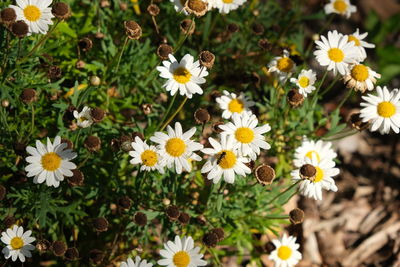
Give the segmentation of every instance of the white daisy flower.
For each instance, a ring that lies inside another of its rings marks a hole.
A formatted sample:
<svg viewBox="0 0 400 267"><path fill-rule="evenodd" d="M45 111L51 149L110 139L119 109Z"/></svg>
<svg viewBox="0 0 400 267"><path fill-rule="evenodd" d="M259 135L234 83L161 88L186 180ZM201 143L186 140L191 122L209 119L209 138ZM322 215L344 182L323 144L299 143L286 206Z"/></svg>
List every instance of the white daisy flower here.
<svg viewBox="0 0 400 267"><path fill-rule="evenodd" d="M92 125L93 124L93 120L90 111L91 113L91 109L89 107L85 106L82 110L83 111L79 112L76 110L74 110L73 115L77 121L77 123L78 127L85 128L86 128Z"/></svg>
<svg viewBox="0 0 400 267"><path fill-rule="evenodd" d="M161 132L156 132L153 137L150 138L150 140L158 144L159 153L162 159L161 161L161 165L170 168L175 164L175 169L178 174L182 173L182 170L191 171L191 165L189 160L200 161L202 158L193 152L203 149L203 145L190 139L196 131L195 127L184 133L182 132L182 128L180 123L176 121L174 130L171 126L167 126L167 130L168 134Z"/></svg>
<svg viewBox="0 0 400 267"><path fill-rule="evenodd" d="M235 10L240 6L246 2L246 0L211 0L213 1L208 0L208 2L210 6L218 9L220 13L224 14L228 14L230 11Z"/></svg>
<svg viewBox="0 0 400 267"><path fill-rule="evenodd" d="M39 33L46 34L49 28L49 25L52 25L53 23L51 19L54 17L49 6L50 6L53 0L16 0L17 6L13 5L9 6L15 10L17 16L17 20L22 20L28 24L29 28L29 35L32 33Z"/></svg>
<svg viewBox="0 0 400 267"><path fill-rule="evenodd" d="M270 62L268 66L269 68L268 72L276 72L281 82L285 82L288 77L294 72L296 65L294 61L290 58L290 53L286 50L283 51L283 56L281 57L276 57Z"/></svg>
<svg viewBox="0 0 400 267"><path fill-rule="evenodd" d="M201 151L204 153L211 156L201 169L201 173L208 173L207 177L209 180L213 180L213 183L218 183L222 177L228 183L234 183L236 174L243 176L251 173L251 169L244 164L250 161L246 158L238 156L237 150L233 148L235 140L233 135L221 135L221 143L210 137L209 139L208 139L213 148L205 148Z"/></svg>
<svg viewBox="0 0 400 267"><path fill-rule="evenodd" d="M182 240L179 236L175 236L175 242L169 241L164 244L164 249L160 251L160 255L165 258L158 261L159 265L171 267L191 267L204 266L208 263L206 261L202 260L203 254L199 253L201 247L194 247L194 242L191 236L182 238Z"/></svg>
<svg viewBox="0 0 400 267"><path fill-rule="evenodd" d="M354 63L358 63L358 58L359 52L353 42L348 42L348 35L342 35L335 30L328 32L328 38L321 36L322 41L318 40L315 41L318 50L314 51L314 55L321 66L327 66L327 70L329 71L333 70L334 76L338 71L341 75L345 75L348 65Z"/></svg>
<svg viewBox="0 0 400 267"><path fill-rule="evenodd" d="M351 4L349 0L330 0L330 2L329 3L325 5L324 10L325 8L325 13L329 14L334 13L342 15L347 17L348 19L351 15L351 14L357 11L357 7Z"/></svg>
<svg viewBox="0 0 400 267"><path fill-rule="evenodd" d="M273 250L269 256L270 260L274 261L274 267L292 267L296 265L302 258L301 254L298 250L300 245L296 243L296 238L293 236L287 236L285 233L280 240L276 239L271 241L275 245L275 250Z"/></svg>
<svg viewBox="0 0 400 267"><path fill-rule="evenodd" d="M170 0L170 2L174 4L174 9L175 7L176 12L181 12L185 15L188 15L187 11L184 8L186 0Z"/></svg>
<svg viewBox="0 0 400 267"><path fill-rule="evenodd" d="M354 65L350 65L345 76L343 78L345 83L348 88L354 88L356 92L357 91L361 91L363 93L367 90L373 90L377 79L378 79L382 76L381 75L372 70L367 66L363 64L352 64Z"/></svg>
<svg viewBox="0 0 400 267"><path fill-rule="evenodd" d="M367 41L363 41L368 35L368 33L366 32L362 34L359 33L359 29L357 27L356 33L355 31L352 35L348 35L348 42L354 42L355 45L359 52L359 60L360 62L364 61L367 57L367 54L365 48L375 48L375 45L370 43L365 42Z"/></svg>
<svg viewBox="0 0 400 267"><path fill-rule="evenodd" d="M270 149L270 145L266 142L263 134L270 131L271 129L268 123L260 127L257 127L258 123L257 117L253 114L245 112L240 115L235 112L232 116L233 123L231 122L218 126L223 130L222 134L231 135L235 137L234 149L238 149L239 155L244 156L249 156L252 160L256 160L257 157L260 153L260 148L265 149Z"/></svg>
<svg viewBox="0 0 400 267"><path fill-rule="evenodd" d="M129 162L132 164L142 164L140 171L152 171L156 169L163 174L164 172L164 166L161 165L161 158L155 146L151 145L149 146L146 142L141 140L140 137L136 136L135 141L131 143L133 150L128 153L134 158Z"/></svg>
<svg viewBox="0 0 400 267"><path fill-rule="evenodd" d="M307 179L302 178L300 175L300 168L295 170L290 173L294 181L301 180L299 186L299 192L304 196L318 200L322 200L322 189L335 192L338 190L332 177L339 174L339 169L335 167L335 162L329 159L318 160L316 154L313 154L311 159L307 157L304 158L302 165L309 164L313 166L316 170L315 176L312 181Z"/></svg>
<svg viewBox="0 0 400 267"><path fill-rule="evenodd" d="M172 54L169 54L169 61L162 61L163 66L158 66L157 69L160 73L160 77L164 78L169 80L162 86L173 95L179 90L180 95L185 95L189 98L192 98L193 94L202 94L203 91L199 85L204 83L207 81L203 78L208 75L207 69L202 69L198 60L194 62L193 56L186 54L179 63Z"/></svg>
<svg viewBox="0 0 400 267"><path fill-rule="evenodd" d="M26 149L31 156L26 157L26 161L31 164L25 167L25 171L28 171L27 176L30 177L34 176L34 183L40 184L46 181L47 186L59 187L60 181L64 181L64 177L70 177L74 175L71 170L76 169L76 165L70 161L78 155L70 149L66 149L67 145L66 143L61 143L61 137L56 136L53 144L48 137L47 140L47 146L43 145L38 139L36 142L36 148L29 146Z"/></svg>
<svg viewBox="0 0 400 267"><path fill-rule="evenodd" d="M229 119L232 115L234 113L242 114L242 112L250 112L249 108L253 106L254 106L255 103L242 93L238 96L234 93L230 93L224 89L223 94L225 94L220 97L216 98L216 101L219 105L222 110L224 110L222 114L222 118Z"/></svg>
<svg viewBox="0 0 400 267"><path fill-rule="evenodd" d="M153 265L152 263L148 263L147 260L142 260L138 255L137 257L136 255L135 260L133 260L130 258L128 258L126 262L121 262L121 263L120 267L152 267Z"/></svg>
<svg viewBox="0 0 400 267"><path fill-rule="evenodd" d="M299 89L299 93L303 95L305 98L310 93L316 89L314 85L314 84L316 80L316 73L312 70L302 70L299 75L298 78L291 78L290 80L291 82L296 84Z"/></svg>
<svg viewBox="0 0 400 267"><path fill-rule="evenodd" d="M377 96L370 94L362 97L364 101L360 105L365 108L360 110L361 115L360 116L363 120L363 122L371 121L371 126L370 130L375 131L379 130L380 134L388 134L391 128L395 133L399 133L400 123L400 90L394 89L390 92L385 85L382 89L380 86L377 86Z"/></svg>
<svg viewBox="0 0 400 267"><path fill-rule="evenodd" d="M8 259L11 257L12 261L16 261L18 257L21 262L25 262L25 258L28 257L28 258L32 257L31 250L34 250L36 248L31 243L37 240L31 236L32 231L30 230L24 232L23 227L14 225L12 229L8 228L6 231L2 232L1 241L7 246L2 249L2 253L3 253L6 259Z"/></svg>
<svg viewBox="0 0 400 267"><path fill-rule="evenodd" d="M304 139L300 147L298 147L295 151L295 155L294 164L295 166L300 168L303 164L304 158L308 158L311 159L313 155L315 155L317 159L318 162L325 159L330 160L332 160L338 156L332 148L332 143L330 142L325 142L321 140L315 141L304 138Z"/></svg>

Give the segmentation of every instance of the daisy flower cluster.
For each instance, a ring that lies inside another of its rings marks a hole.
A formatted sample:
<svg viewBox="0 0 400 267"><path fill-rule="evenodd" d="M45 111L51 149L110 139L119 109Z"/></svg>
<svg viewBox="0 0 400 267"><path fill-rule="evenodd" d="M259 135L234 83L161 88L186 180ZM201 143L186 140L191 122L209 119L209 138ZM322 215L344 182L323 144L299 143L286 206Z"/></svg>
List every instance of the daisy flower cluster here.
<svg viewBox="0 0 400 267"><path fill-rule="evenodd" d="M206 4L208 10L217 9L218 9L219 13L226 14L230 13L229 12L237 9L247 1L248 0L199 0ZM176 12L181 12L186 15L189 13L185 10L186 3L189 1L181 0L170 0L174 5Z"/></svg>

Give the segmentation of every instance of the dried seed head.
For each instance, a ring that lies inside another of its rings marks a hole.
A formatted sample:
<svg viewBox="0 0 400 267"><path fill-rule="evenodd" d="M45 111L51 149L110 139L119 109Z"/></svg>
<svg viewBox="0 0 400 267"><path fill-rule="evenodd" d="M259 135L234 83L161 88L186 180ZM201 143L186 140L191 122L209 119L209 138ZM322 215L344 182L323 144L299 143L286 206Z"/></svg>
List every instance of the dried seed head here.
<svg viewBox="0 0 400 267"><path fill-rule="evenodd" d="M150 4L147 9L148 13L152 16L154 16L154 17L158 15L160 11L160 9L157 5L153 4Z"/></svg>
<svg viewBox="0 0 400 267"><path fill-rule="evenodd" d="M78 252L77 248L73 247L72 248L68 248L65 253L65 258L70 261L73 261L78 259L79 257L79 250Z"/></svg>
<svg viewBox="0 0 400 267"><path fill-rule="evenodd" d="M90 114L94 122L96 123L100 122L104 119L105 115L105 111L100 108L96 107L92 109L91 108Z"/></svg>
<svg viewBox="0 0 400 267"><path fill-rule="evenodd" d="M255 170L255 175L258 182L262 185L270 185L273 181L275 177L275 173L274 169L271 166L263 164L261 165L259 165Z"/></svg>
<svg viewBox="0 0 400 267"><path fill-rule="evenodd" d="M204 233L202 240L203 244L207 246L208 247L215 247L217 245L218 241L218 237L214 232L210 232L205 234Z"/></svg>
<svg viewBox="0 0 400 267"><path fill-rule="evenodd" d="M41 253L48 251L51 247L51 243L47 240L43 239L43 240L38 241L36 245L36 249Z"/></svg>
<svg viewBox="0 0 400 267"><path fill-rule="evenodd" d="M108 222L106 218L102 217L98 217L93 220L93 225L94 229L98 232L104 232L108 230L109 223Z"/></svg>
<svg viewBox="0 0 400 267"><path fill-rule="evenodd" d="M4 218L3 223L5 227L5 228L9 228L13 225L14 225L16 221L15 217L11 216L8 216Z"/></svg>
<svg viewBox="0 0 400 267"><path fill-rule="evenodd" d="M99 86L101 83L101 79L97 76L95 75L90 77L90 81L91 85L95 86Z"/></svg>
<svg viewBox="0 0 400 267"><path fill-rule="evenodd" d="M362 118L360 117L360 113L354 113L350 115L349 122L352 128L357 130L360 131L364 130L368 128L370 124L369 122L363 122Z"/></svg>
<svg viewBox="0 0 400 267"><path fill-rule="evenodd" d="M50 66L48 72L48 77L52 80L56 80L62 77L62 71L60 67L58 66L52 65L54 66Z"/></svg>
<svg viewBox="0 0 400 267"><path fill-rule="evenodd" d="M131 146L132 141L123 141L125 142L120 142L120 146L121 150L125 151L126 152L132 151L133 149L132 144Z"/></svg>
<svg viewBox="0 0 400 267"><path fill-rule="evenodd" d="M83 173L79 170L77 169L73 169L75 170L72 170L73 175L67 178L68 183L72 186L81 186L83 185L84 177Z"/></svg>
<svg viewBox="0 0 400 267"><path fill-rule="evenodd" d="M171 201L167 198L164 198L162 201L163 205L166 206L170 205Z"/></svg>
<svg viewBox="0 0 400 267"><path fill-rule="evenodd" d="M96 32L95 34L95 38L99 39L103 39L105 36L105 34L101 32Z"/></svg>
<svg viewBox="0 0 400 267"><path fill-rule="evenodd" d="M262 24L258 23L254 23L252 26L252 30L255 35L262 35L264 32L264 26Z"/></svg>
<svg viewBox="0 0 400 267"><path fill-rule="evenodd" d="M194 20L186 19L182 21L181 20L180 27L181 31L186 35L190 35L194 33L195 29L195 24Z"/></svg>
<svg viewBox="0 0 400 267"><path fill-rule="evenodd" d="M61 138L61 143L66 143L67 145L66 149L73 149L73 145L72 141L66 138Z"/></svg>
<svg viewBox="0 0 400 267"><path fill-rule="evenodd" d="M87 37L85 37L83 38L78 41L78 45L81 50L85 52L86 52L92 49L93 45L93 43L91 39Z"/></svg>
<svg viewBox="0 0 400 267"><path fill-rule="evenodd" d="M287 99L290 105L295 108L301 105L304 101L304 96L302 94L301 95L297 89L292 89L288 92L287 97Z"/></svg>
<svg viewBox="0 0 400 267"><path fill-rule="evenodd" d="M7 191L5 187L2 185L0 185L0 201L2 201L6 196Z"/></svg>
<svg viewBox="0 0 400 267"><path fill-rule="evenodd" d="M218 242L220 242L224 239L225 235L223 228L215 228L210 231L215 234L216 234L218 238Z"/></svg>
<svg viewBox="0 0 400 267"><path fill-rule="evenodd" d="M37 95L35 90L31 88L26 88L28 89L24 89L20 96L21 101L22 101L26 104L33 102L35 102L37 98Z"/></svg>
<svg viewBox="0 0 400 267"><path fill-rule="evenodd" d="M223 125L225 124L222 122L215 122L214 124L213 122L212 129L213 131L218 134L222 132L224 131L218 126Z"/></svg>
<svg viewBox="0 0 400 267"><path fill-rule="evenodd" d="M211 118L209 113L206 109L200 108L196 110L194 114L194 117L197 124L203 124L209 122Z"/></svg>
<svg viewBox="0 0 400 267"><path fill-rule="evenodd" d="M309 164L304 164L300 169L300 174L301 178L311 180L313 180L315 176L317 171L315 167L313 165Z"/></svg>
<svg viewBox="0 0 400 267"><path fill-rule="evenodd" d="M234 23L229 23L231 24L228 24L227 28L228 32L233 33L235 33L239 31L240 29L238 25Z"/></svg>
<svg viewBox="0 0 400 267"><path fill-rule="evenodd" d="M203 226L207 224L206 217L205 219L204 215L198 215L196 219L197 223Z"/></svg>
<svg viewBox="0 0 400 267"><path fill-rule="evenodd" d="M134 21L125 21L124 24L125 30L128 37L128 38L137 40L141 37L142 33L142 30L139 24L138 24Z"/></svg>
<svg viewBox="0 0 400 267"><path fill-rule="evenodd" d="M145 226L147 223L147 218L146 214L145 214L141 212L137 212L134 216L134 221L137 225L141 226Z"/></svg>
<svg viewBox="0 0 400 267"><path fill-rule="evenodd" d="M126 11L128 8L128 4L124 2L120 2L119 6L122 11Z"/></svg>
<svg viewBox="0 0 400 267"><path fill-rule="evenodd" d="M109 1L107 0L101 0L100 2L100 6L103 8L109 7L111 5Z"/></svg>
<svg viewBox="0 0 400 267"><path fill-rule="evenodd" d="M189 223L190 219L190 215L188 213L182 212L181 211L179 218L178 216L178 221L182 224L184 225Z"/></svg>
<svg viewBox="0 0 400 267"><path fill-rule="evenodd" d="M88 136L84 142L84 146L91 152L96 152L100 150L101 146L101 141L99 137L95 136Z"/></svg>
<svg viewBox="0 0 400 267"><path fill-rule="evenodd" d="M6 8L1 11L0 16L1 22L7 25L11 25L9 24L14 23L17 17L15 10L12 8Z"/></svg>
<svg viewBox="0 0 400 267"><path fill-rule="evenodd" d="M132 200L127 196L122 196L124 197L119 198L118 203L119 206L124 209L130 209L132 204Z"/></svg>
<svg viewBox="0 0 400 267"><path fill-rule="evenodd" d="M65 242L61 241L54 241L51 246L51 249L54 255L60 257L64 255L67 249L67 246Z"/></svg>
<svg viewBox="0 0 400 267"><path fill-rule="evenodd" d="M17 37L21 38L25 37L28 33L29 32L29 28L28 24L21 20L20 20L11 24L11 32Z"/></svg>
<svg viewBox="0 0 400 267"><path fill-rule="evenodd" d="M112 140L111 138L110 145L111 148L114 152L119 150L120 148L120 144L119 139L115 138L113 138Z"/></svg>
<svg viewBox="0 0 400 267"><path fill-rule="evenodd" d="M244 164L248 167L249 168L251 169L249 170L253 170L255 166L255 161L252 160Z"/></svg>
<svg viewBox="0 0 400 267"><path fill-rule="evenodd" d="M165 212L168 217L171 221L174 221L178 219L180 215L180 212L177 206L173 205L169 205L171 206L168 206Z"/></svg>
<svg viewBox="0 0 400 267"><path fill-rule="evenodd" d="M152 111L152 104L150 104L146 103L148 104L144 104L140 107L142 107L142 110L145 115L149 115Z"/></svg>
<svg viewBox="0 0 400 267"><path fill-rule="evenodd" d="M79 69L83 69L85 66L86 65L84 61L80 60L79 59L76 63L76 68Z"/></svg>
<svg viewBox="0 0 400 267"><path fill-rule="evenodd" d="M215 55L212 53L208 51L202 51L199 56L199 61L201 65L209 69L211 69L213 67L215 60Z"/></svg>
<svg viewBox="0 0 400 267"><path fill-rule="evenodd" d="M160 59L164 60L168 59L168 55L173 53L173 49L170 45L166 44L162 44L158 47L157 51L157 55L161 58Z"/></svg>
<svg viewBox="0 0 400 267"><path fill-rule="evenodd" d="M208 9L208 3L205 2L201 0L187 0L184 6L184 8L189 14L193 14L198 17L203 16L205 15Z"/></svg>
<svg viewBox="0 0 400 267"><path fill-rule="evenodd" d="M71 16L71 12L70 8L68 4L63 2L57 2L59 3L55 3L52 7L52 12L55 17L61 20L65 20L69 18Z"/></svg>
<svg viewBox="0 0 400 267"><path fill-rule="evenodd" d="M89 257L91 261L95 264L100 264L103 260L105 255L104 252L97 249L94 249L89 252Z"/></svg>
<svg viewBox="0 0 400 267"><path fill-rule="evenodd" d="M271 50L272 46L272 44L267 40L269 39L260 39L258 42L258 46L262 49L267 51Z"/></svg>
<svg viewBox="0 0 400 267"><path fill-rule="evenodd" d="M291 210L289 214L289 218L291 222L291 223L295 224L299 224L303 222L304 220L304 214L303 210L299 209L300 208L296 208L292 210Z"/></svg>

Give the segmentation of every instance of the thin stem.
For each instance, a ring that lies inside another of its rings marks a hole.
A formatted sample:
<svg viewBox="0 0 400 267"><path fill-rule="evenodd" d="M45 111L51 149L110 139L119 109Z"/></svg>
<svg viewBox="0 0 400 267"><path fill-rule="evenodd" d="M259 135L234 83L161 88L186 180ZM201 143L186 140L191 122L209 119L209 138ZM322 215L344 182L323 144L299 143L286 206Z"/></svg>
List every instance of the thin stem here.
<svg viewBox="0 0 400 267"><path fill-rule="evenodd" d="M299 180L297 181L289 187L277 195L271 200L266 204L268 205L272 203L281 196L296 186L301 180Z"/></svg>
<svg viewBox="0 0 400 267"><path fill-rule="evenodd" d="M120 52L119 57L117 63L116 70L115 72L117 73L119 69L121 59L125 48L129 40L128 36L127 38L126 36L124 43Z"/></svg>
<svg viewBox="0 0 400 267"><path fill-rule="evenodd" d="M340 78L340 77L341 76L337 75L332 83L323 91L322 90L321 96L325 95L336 83Z"/></svg>
<svg viewBox="0 0 400 267"><path fill-rule="evenodd" d="M328 70L326 70L320 83L318 87L314 93L314 95L312 101L312 108L314 108L318 98L318 93L322 86L327 76L328 72Z"/></svg>
<svg viewBox="0 0 400 267"><path fill-rule="evenodd" d="M185 34L183 39L179 42L177 46L174 50L174 53L176 53L181 47L182 46L189 35L191 29L193 25L194 21L195 18L193 17L191 21L191 24L189 25L189 29L187 33Z"/></svg>
<svg viewBox="0 0 400 267"><path fill-rule="evenodd" d="M335 16L335 14L332 14L329 18L326 24L321 29L318 33L318 36L328 28L332 22ZM305 58L307 58L308 57L312 47L314 43L313 39L308 46L305 52Z"/></svg>
<svg viewBox="0 0 400 267"><path fill-rule="evenodd" d="M334 111L334 112L342 107L345 102L351 95L353 91L353 89L352 89L348 90L348 91L346 95L342 100L339 105L338 105Z"/></svg>
<svg viewBox="0 0 400 267"><path fill-rule="evenodd" d="M188 98L187 96L186 96L178 108L170 117L164 124L161 128L161 132L168 124L169 126L169 124L180 111L182 109Z"/></svg>
<svg viewBox="0 0 400 267"><path fill-rule="evenodd" d="M162 125L169 113L175 101L178 94L176 92L174 96L173 97L173 98L170 103L164 115L163 119L162 119L157 127L157 129L159 129L161 125Z"/></svg>
<svg viewBox="0 0 400 267"><path fill-rule="evenodd" d="M33 103L31 103L31 127L30 135L32 135L34 130L35 118L35 112Z"/></svg>
<svg viewBox="0 0 400 267"><path fill-rule="evenodd" d="M325 141L333 141L345 138L359 133L359 131L352 129L352 130L345 133L346 134L341 133L343 134L335 137L334 135L332 138L322 139Z"/></svg>

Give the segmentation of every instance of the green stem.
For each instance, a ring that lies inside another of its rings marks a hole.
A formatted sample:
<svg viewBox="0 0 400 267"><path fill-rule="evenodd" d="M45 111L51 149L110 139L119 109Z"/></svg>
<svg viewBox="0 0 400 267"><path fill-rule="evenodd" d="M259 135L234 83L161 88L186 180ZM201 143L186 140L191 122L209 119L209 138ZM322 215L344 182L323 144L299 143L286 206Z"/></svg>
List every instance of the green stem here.
<svg viewBox="0 0 400 267"><path fill-rule="evenodd" d="M34 130L35 119L35 115L34 106L32 102L31 105L31 128L30 135L32 135Z"/></svg>
<svg viewBox="0 0 400 267"><path fill-rule="evenodd" d="M327 76L328 72L328 70L326 70L320 83L318 87L314 93L314 95L312 101L312 109L314 109L316 103L318 98L318 93L322 86Z"/></svg>
<svg viewBox="0 0 400 267"><path fill-rule="evenodd" d="M190 29L191 29L194 22L194 19L196 18L192 17L192 20L190 25L189 28L188 32L184 35L183 39L181 39L177 46L174 50L174 53L176 53L181 47L182 46L189 35Z"/></svg>
<svg viewBox="0 0 400 267"><path fill-rule="evenodd" d="M346 95L342 100L340 103L332 113L341 108L345 102L351 95L353 91L353 89L349 89Z"/></svg>
<svg viewBox="0 0 400 267"><path fill-rule="evenodd" d="M169 124L180 111L182 109L188 98L187 95L183 100L178 108L170 117L164 124L161 128L160 130L163 131L166 126L169 125Z"/></svg>
<svg viewBox="0 0 400 267"><path fill-rule="evenodd" d="M297 181L289 187L277 195L271 200L266 204L268 205L272 203L281 196L296 186L301 180L299 180Z"/></svg>
<svg viewBox="0 0 400 267"><path fill-rule="evenodd" d="M321 96L325 95L336 83L340 78L340 77L341 76L337 75L332 83L323 91L322 90Z"/></svg>
<svg viewBox="0 0 400 267"><path fill-rule="evenodd" d="M124 43L120 52L119 57L117 62L116 71L114 72L118 73L119 68L121 59L125 48L126 48L127 42L128 44L129 39L130 38L126 37Z"/></svg>
<svg viewBox="0 0 400 267"><path fill-rule="evenodd" d="M342 139L356 134L360 132L358 131L353 129L350 131L346 132L346 133L335 137L335 136L330 137L332 138L322 139L325 141L333 141Z"/></svg>
<svg viewBox="0 0 400 267"><path fill-rule="evenodd" d="M175 101L178 94L177 92L176 92L171 101L164 115L163 119L162 119L157 127L157 129L159 129L161 125L162 125L169 113Z"/></svg>

